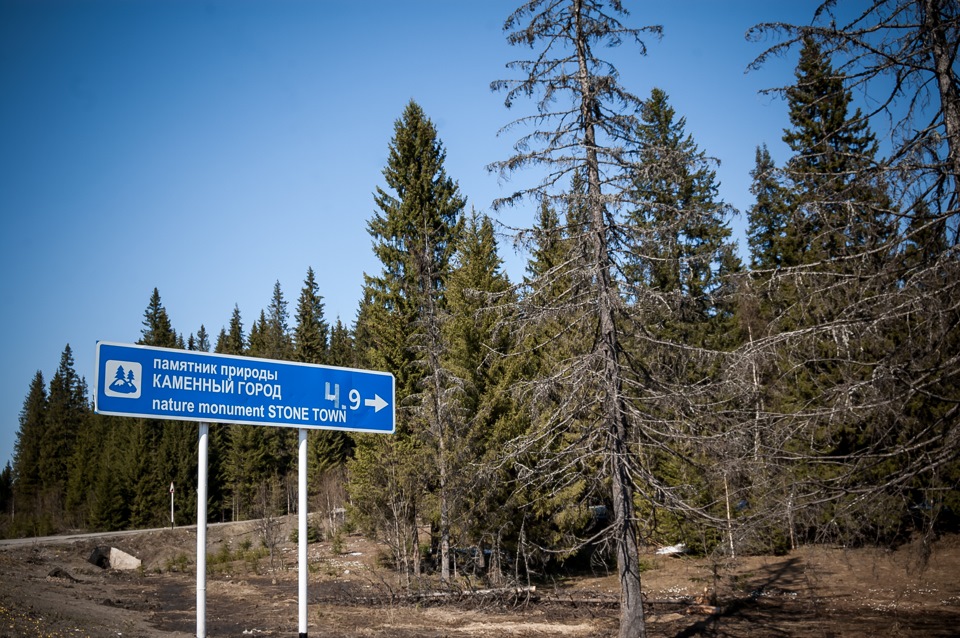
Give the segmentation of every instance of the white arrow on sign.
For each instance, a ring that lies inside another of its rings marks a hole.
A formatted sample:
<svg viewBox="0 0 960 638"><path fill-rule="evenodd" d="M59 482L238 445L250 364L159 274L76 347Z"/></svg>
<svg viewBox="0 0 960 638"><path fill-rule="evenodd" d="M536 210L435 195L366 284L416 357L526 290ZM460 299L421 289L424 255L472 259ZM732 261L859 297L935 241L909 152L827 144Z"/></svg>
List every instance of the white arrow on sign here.
<svg viewBox="0 0 960 638"><path fill-rule="evenodd" d="M365 399L364 402L365 406L371 407L371 406L375 408L375 413L380 411L380 410L389 404L382 398L378 395L376 393L373 399Z"/></svg>

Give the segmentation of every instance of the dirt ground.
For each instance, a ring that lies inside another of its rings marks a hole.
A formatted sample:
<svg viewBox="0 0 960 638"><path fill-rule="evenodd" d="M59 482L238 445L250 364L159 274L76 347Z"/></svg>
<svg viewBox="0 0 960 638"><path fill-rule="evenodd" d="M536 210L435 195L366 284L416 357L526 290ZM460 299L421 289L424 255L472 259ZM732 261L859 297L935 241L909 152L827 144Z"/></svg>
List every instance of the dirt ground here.
<svg viewBox="0 0 960 638"><path fill-rule="evenodd" d="M960 537L950 536L935 542L927 562L918 544L892 551L811 546L779 557L750 557L719 563L706 559L645 555L643 579L648 635L652 637L721 636L749 637L960 636ZM96 540L73 540L0 548L0 638L169 638L196 635L196 530L178 529ZM613 576L595 575L537 584L535 593L407 597L392 570L377 566L384 549L358 536L347 536L336 549L327 542L309 545L308 636L355 638L483 638L492 637L581 638L617 635L617 584ZM298 636L296 544L282 543L272 566L251 526L211 527L208 533L207 636ZM130 571L103 569L86 561L97 545L110 545L142 559L142 569Z"/></svg>

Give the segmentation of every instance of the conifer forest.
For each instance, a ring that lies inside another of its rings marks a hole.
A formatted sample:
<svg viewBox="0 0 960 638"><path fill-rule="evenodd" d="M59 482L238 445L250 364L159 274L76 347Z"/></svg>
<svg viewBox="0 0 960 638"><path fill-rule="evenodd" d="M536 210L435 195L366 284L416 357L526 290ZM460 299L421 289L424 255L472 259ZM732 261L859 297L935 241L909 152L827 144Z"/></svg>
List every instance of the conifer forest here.
<svg viewBox="0 0 960 638"><path fill-rule="evenodd" d="M783 137L791 157L778 166L765 144L757 148L745 237L739 246L730 225L734 209L719 198L714 159L660 88L626 86L603 56L610 46L633 49L641 65L647 42L661 37L659 26L637 26L643 11L616 0L526 0L505 20L504 31L518 59L490 84L505 100L504 132L515 152L488 167L519 187L483 213L461 193L432 119L413 98L397 116L367 229L382 270L366 273L353 322L328 321L316 274L308 269L299 292L275 286L260 316L242 318L238 307L220 331L172 325L159 290L146 290L140 344L385 371L396 376L397 426L393 436L313 430L309 433L309 502L316 515L346 510L342 524L390 546L395 567L411 583L427 572L449 581L467 550L482 553L490 582L582 564L603 564L619 576L621 636L643 636L640 548L680 544L696 554L779 553L807 543L891 544L957 530L960 516L960 11L955 0L870 0L838 18L843 1L826 0L810 24L758 24L746 36L762 43L754 68L783 53L799 58L790 85L768 89L783 100ZM0 476L3 537L43 535L70 529L109 530L168 526L170 482L178 485L178 524L196 520L197 423L98 416L67 344L51 380L38 373L26 386L14 458ZM231 521L295 512L297 502L297 431L213 422L210 427L208 520ZM510 280L500 258L507 241L522 247L528 261L522 278ZM521 207L536 211L532 228L513 228L510 213Z"/></svg>

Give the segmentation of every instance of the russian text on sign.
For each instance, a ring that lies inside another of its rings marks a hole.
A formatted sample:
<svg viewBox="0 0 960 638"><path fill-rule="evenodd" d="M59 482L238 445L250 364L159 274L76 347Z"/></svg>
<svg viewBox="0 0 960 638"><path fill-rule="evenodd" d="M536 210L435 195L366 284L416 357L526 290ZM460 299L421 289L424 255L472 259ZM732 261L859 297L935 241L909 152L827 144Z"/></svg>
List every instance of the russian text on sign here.
<svg viewBox="0 0 960 638"><path fill-rule="evenodd" d="M393 433L395 416L393 376L386 373L147 346L98 342L94 405L97 412L103 414L177 420L338 429L362 432Z"/></svg>

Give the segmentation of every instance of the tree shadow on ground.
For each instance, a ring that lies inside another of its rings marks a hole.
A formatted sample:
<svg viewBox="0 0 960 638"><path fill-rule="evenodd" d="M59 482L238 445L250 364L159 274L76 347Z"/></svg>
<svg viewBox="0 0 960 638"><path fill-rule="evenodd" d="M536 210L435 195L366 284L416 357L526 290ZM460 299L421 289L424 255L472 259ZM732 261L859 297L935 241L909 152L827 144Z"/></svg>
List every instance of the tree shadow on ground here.
<svg viewBox="0 0 960 638"><path fill-rule="evenodd" d="M676 638L710 635L728 635L722 626L728 621L733 621L745 631L745 625L761 629L764 636L791 636L795 634L790 631L778 628L809 617L810 611L802 606L790 605L798 608L788 609L782 603L771 607L769 600L786 597L794 604L805 588L806 579L800 558L792 557L766 567L755 575L736 577L734 590L727 600L718 600L718 611L675 634ZM742 596L732 595L737 591L750 592Z"/></svg>

